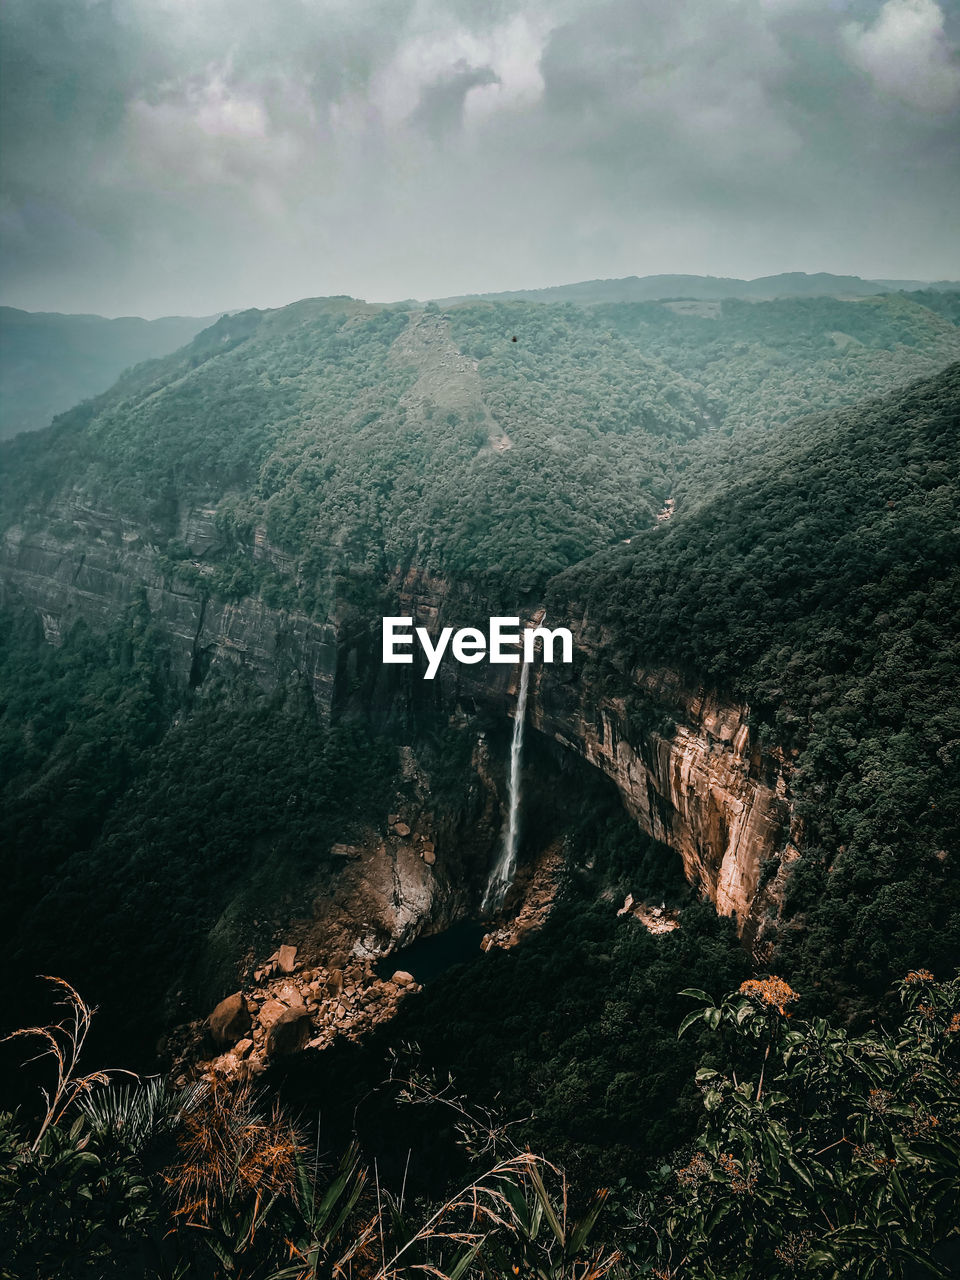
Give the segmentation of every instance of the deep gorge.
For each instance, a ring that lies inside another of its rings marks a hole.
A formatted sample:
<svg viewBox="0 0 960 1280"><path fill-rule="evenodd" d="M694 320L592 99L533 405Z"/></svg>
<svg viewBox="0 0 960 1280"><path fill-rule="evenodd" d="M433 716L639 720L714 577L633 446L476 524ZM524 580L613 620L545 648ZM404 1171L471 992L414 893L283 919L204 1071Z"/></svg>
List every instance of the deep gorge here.
<svg viewBox="0 0 960 1280"><path fill-rule="evenodd" d="M181 514L179 536L195 554L193 584L159 567L152 531L107 513L61 502L47 521L33 519L5 534L0 565L3 604L23 604L39 613L50 644L79 619L99 629L142 595L169 640L173 681L198 687L209 673L240 671L267 692L290 680L304 681L324 718L363 717L376 728L405 726L415 753L417 725L425 720L454 719L466 734L483 717L507 718L516 696L516 667L444 663L435 682L424 682L418 669L381 667L377 650L379 619L332 603L327 619L268 607L260 599L216 600L203 594L204 555L217 550L220 537L210 510L187 509ZM687 879L725 915L736 915L739 929L755 944L776 917L776 879L758 893L761 866L796 855L799 836L789 808L789 760L781 750L755 746L746 707L688 682L670 669L626 671L591 679L603 640L581 619L569 619L577 644L575 668L540 666L535 673L528 714L530 728L610 778L640 830L676 851ZM442 626L467 624L485 616L490 608L479 593L436 574L410 571L387 586L383 598L434 633ZM399 944L469 910L469 890L448 888L449 906L438 913L425 887L412 893L423 916L392 931ZM246 552L256 559L275 555L261 529ZM471 884L486 872L483 866L457 869ZM380 875L371 867L369 891L376 898Z"/></svg>

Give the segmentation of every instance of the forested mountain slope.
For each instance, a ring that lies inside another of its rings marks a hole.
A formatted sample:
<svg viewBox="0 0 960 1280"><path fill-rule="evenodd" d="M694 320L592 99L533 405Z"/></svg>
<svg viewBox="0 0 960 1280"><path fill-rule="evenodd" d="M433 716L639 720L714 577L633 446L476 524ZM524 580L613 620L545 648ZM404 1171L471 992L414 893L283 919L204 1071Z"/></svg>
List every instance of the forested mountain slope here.
<svg viewBox="0 0 960 1280"><path fill-rule="evenodd" d="M946 281L928 284L912 280L874 280L823 273L790 272L747 280L743 279L692 275L661 275L592 280L542 288L436 299L441 306L466 301L564 303L593 304L655 301L665 299L706 300L721 301L733 299L764 301L780 298L813 297L857 298L892 292L921 290L925 288L950 291L958 289L958 283Z"/></svg>
<svg viewBox="0 0 960 1280"><path fill-rule="evenodd" d="M95 508L149 523L152 539L172 557L188 558L176 538L187 504L217 506L217 522L228 537L247 543L255 527L294 561L296 573L271 587L275 598L315 609L331 576L347 570L353 584L414 563L468 577L505 597L538 590L552 574L648 525L672 488L688 442L705 434L772 425L812 410L850 402L941 367L960 352L957 317L898 295L845 302L825 298L717 305L708 315L688 314L657 303L586 308L515 303L411 311L372 307L346 299L308 300L277 311L225 317L177 354L135 370L104 396L63 416L48 434L12 445L5 456L2 519L8 523L27 507L69 490ZM249 590L249 572L225 550L212 586L219 590Z"/></svg>
<svg viewBox="0 0 960 1280"><path fill-rule="evenodd" d="M774 741L798 755L791 779L804 829L802 858L784 874L787 928L777 961L816 984L877 993L919 951L932 966L950 967L960 951L960 879L957 866L960 805L960 644L960 363L938 376L886 398L830 414L801 419L765 438L753 436L754 454L747 464L735 442L686 476L674 518L611 554L577 566L551 584L551 610L578 613L585 608L607 638L605 658L614 670L669 662L749 701L760 741Z"/></svg>
<svg viewBox="0 0 960 1280"><path fill-rule="evenodd" d="M36 1020L36 972L62 972L99 1006L92 1060L185 1072L210 1047L201 1021L222 997L257 990L277 944L296 942L300 968L321 963L341 975L332 1005L377 957L459 922L475 920L501 834L516 688L504 668L475 667L427 682L384 676L378 653L381 614L412 612L429 627L545 608L578 639L572 670L540 671L530 692L517 894L492 927L508 932L550 879L551 913L507 950L468 956L370 1034L338 1034L332 1048L271 1057L267 1079L319 1124L321 1149L342 1150L355 1126L385 1185L436 1201L477 1157L452 1141L448 1107L398 1115L399 1069L462 1088L571 1173L575 1198L619 1180L617 1243L644 1238L634 1207L648 1174L674 1200L694 1159L667 1153L694 1138L702 1101L694 1064L726 1071L728 1047L704 1019L678 1043L691 983L713 998L771 967L800 994L799 1015L829 1013L838 1031L888 1017L890 981L921 965L945 980L960 956L958 640L960 353L956 294L930 292L842 301L823 298L709 305L480 303L447 308L380 308L337 297L223 318L174 355L135 367L105 394L0 450L0 825L6 1019ZM738 829L746 861L737 921L719 916L706 897ZM675 927L654 933L629 909L626 898L664 906ZM756 984L758 1027L775 1015Z"/></svg>
<svg viewBox="0 0 960 1280"><path fill-rule="evenodd" d="M12 944L22 959L46 931L66 960L87 895L121 883L103 910L136 954L157 892L176 905L151 945L152 1003L205 951L210 989L242 933L249 878L269 848L260 897L280 909L321 828L334 843L353 788L337 770L369 750L367 712L420 732L362 673L364 643L407 579L467 591L473 610L523 612L548 598L552 616L588 617L606 628L600 669L584 668L577 716L587 715L591 696L624 695L631 668L661 664L751 705L759 744L800 753L794 782L806 829L803 864L785 884L805 966L826 929L831 980L849 992L880 986L914 941L930 961L952 950L953 890L938 895L937 917L919 920L910 905L953 870L939 854L948 838L953 703L936 701L950 678L947 614L952 596L955 371L899 397L813 418L797 412L849 403L945 364L959 352L955 310L946 294L723 304L704 315L655 304L578 307L513 303L405 310L334 298L224 318L172 356L136 367L103 396L62 416L49 431L4 445L1 473L6 694L2 718ZM324 715L347 707L351 722L332 743L300 688L305 658L326 671ZM270 795L296 799L260 805L241 744L250 736L274 762ZM305 801L281 750L284 736L305 741L301 754L328 783ZM372 754L366 792L370 814L388 809L393 766ZM239 655L239 683L220 665L209 678L211 617L218 652ZM84 972L113 990L94 949ZM655 515L673 494L676 514L658 526ZM264 721L258 681L275 701ZM464 911L455 895L436 910Z"/></svg>

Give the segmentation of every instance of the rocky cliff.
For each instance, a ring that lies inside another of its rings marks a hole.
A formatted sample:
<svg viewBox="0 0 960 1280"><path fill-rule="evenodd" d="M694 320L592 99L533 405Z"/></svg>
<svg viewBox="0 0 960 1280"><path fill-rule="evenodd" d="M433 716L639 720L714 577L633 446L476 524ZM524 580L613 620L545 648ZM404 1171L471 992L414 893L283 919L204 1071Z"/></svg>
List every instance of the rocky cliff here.
<svg viewBox="0 0 960 1280"><path fill-rule="evenodd" d="M598 677L604 644L583 619L563 620L573 630L577 652L573 667L540 665L528 705L531 726L606 774L616 785L625 806L645 832L679 852L688 881L701 887L722 915L736 915L739 927L753 937L761 930L765 913L776 907L774 882L768 893L760 894L761 868L771 860L789 861L795 854L799 830L792 818L789 791L789 762L780 750L760 750L751 731L748 707L702 687L693 687L673 671L639 669ZM512 716L517 692L517 666L464 666L448 660L432 685L422 680L417 669L395 668L404 674L392 678L411 695L463 710L491 704ZM473 623L486 610L480 601L439 577L414 572L406 576L398 592L398 611L436 634L441 626Z"/></svg>
<svg viewBox="0 0 960 1280"><path fill-rule="evenodd" d="M787 764L780 753L759 751L751 737L748 708L700 688L688 688L673 672L634 671L631 679L671 721L670 729L631 725L628 696L591 697L588 685L578 691L573 711L569 695L560 699L546 669L534 700L533 724L613 778L625 805L646 832L679 852L688 881L700 885L722 915L737 915L739 927L756 934L763 908L758 896L762 864L792 848Z"/></svg>
<svg viewBox="0 0 960 1280"><path fill-rule="evenodd" d="M269 607L254 597L228 603L209 597L203 586L209 558L217 553L221 539L211 509L184 511L178 533L194 557L175 575L159 554L148 529L74 502L61 501L46 519L9 529L0 548L0 598L37 609L51 643L77 617L103 628L142 594L169 636L176 678L197 684L215 667L243 668L265 689L297 673L308 681L325 714L362 713L380 721L408 716L410 709L456 717L465 725L479 709L512 715L517 667L463 666L447 659L436 682L424 682L415 668L382 668L378 662L379 619L344 618L332 604L326 619ZM699 885L721 914L736 914L739 927L755 936L771 903L758 895L763 863L793 851L787 761L779 751L760 750L751 734L748 707L687 683L672 671L639 669L600 679L592 674L603 655L603 642L580 620L573 619L578 658L573 667L539 667L530 702L530 723L537 731L600 770L614 782L628 811L648 834L678 851L690 882ZM430 629L476 622L491 611L477 595L436 576L413 571L395 583L396 610ZM288 567L259 530L248 552L255 559L272 558L281 571Z"/></svg>
<svg viewBox="0 0 960 1280"><path fill-rule="evenodd" d="M97 630L109 626L125 608L143 596L168 635L175 678L198 684L211 667L241 668L266 690L296 672L308 680L318 704L329 712L337 663L337 630L332 619L317 619L300 612L268 608L258 599L248 598L233 602L217 600L204 585L223 542L212 509L187 509L180 515L178 536L193 555L172 572L159 554L155 533L149 527L90 507L77 497L60 498L47 512L8 529L0 543L0 604L24 603L39 612L48 641L57 644L64 628L81 619ZM252 545L245 549L253 560L276 560L282 570L286 562L257 529Z"/></svg>

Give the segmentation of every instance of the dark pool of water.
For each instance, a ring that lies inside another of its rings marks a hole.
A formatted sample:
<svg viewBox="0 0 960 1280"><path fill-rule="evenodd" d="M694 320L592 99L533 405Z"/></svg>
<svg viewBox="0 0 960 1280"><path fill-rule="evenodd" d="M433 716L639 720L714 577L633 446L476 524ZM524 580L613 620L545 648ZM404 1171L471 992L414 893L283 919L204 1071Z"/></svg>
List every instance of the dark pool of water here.
<svg viewBox="0 0 960 1280"><path fill-rule="evenodd" d="M379 977L388 979L396 970L406 970L420 983L427 983L455 965L472 960L482 955L480 944L487 929L485 925L473 922L461 922L438 934L422 938L378 961L376 968Z"/></svg>

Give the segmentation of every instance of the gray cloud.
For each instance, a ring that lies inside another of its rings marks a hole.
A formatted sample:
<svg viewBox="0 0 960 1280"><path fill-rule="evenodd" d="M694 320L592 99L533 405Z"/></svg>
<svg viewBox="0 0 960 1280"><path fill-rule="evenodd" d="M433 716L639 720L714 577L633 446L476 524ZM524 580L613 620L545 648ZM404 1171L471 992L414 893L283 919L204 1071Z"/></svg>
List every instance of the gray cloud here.
<svg viewBox="0 0 960 1280"><path fill-rule="evenodd" d="M379 299L550 284L579 278L672 271L746 276L793 269L914 277L960 276L956 210L960 205L960 14L955 0L568 0L154 0L5 0L0 31L3 301L31 308L155 314L281 303L308 294L343 292Z"/></svg>
<svg viewBox="0 0 960 1280"><path fill-rule="evenodd" d="M462 125L467 95L474 88L501 84L500 79L490 66L473 67L462 59L450 72L423 88L418 106L411 117L412 122L422 124L429 135L436 141L441 140Z"/></svg>

